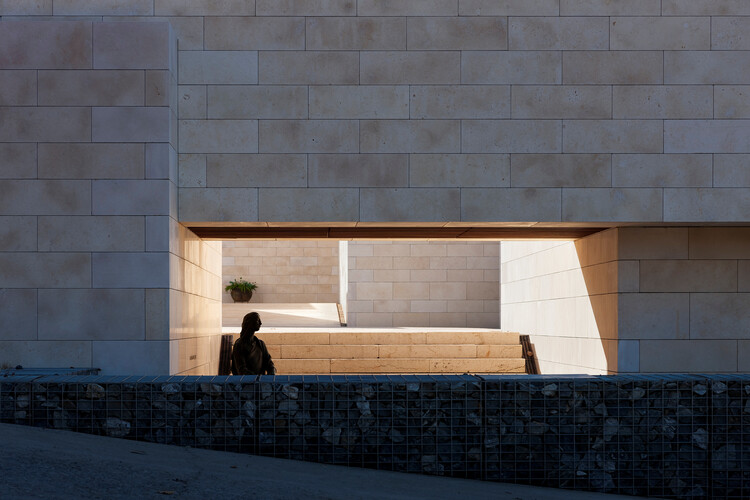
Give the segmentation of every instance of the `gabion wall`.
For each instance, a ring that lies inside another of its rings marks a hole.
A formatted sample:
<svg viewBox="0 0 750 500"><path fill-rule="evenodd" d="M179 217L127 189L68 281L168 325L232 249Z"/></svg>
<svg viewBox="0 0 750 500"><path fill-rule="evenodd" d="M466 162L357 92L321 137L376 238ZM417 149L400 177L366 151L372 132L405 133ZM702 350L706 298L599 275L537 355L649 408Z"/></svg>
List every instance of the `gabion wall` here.
<svg viewBox="0 0 750 500"><path fill-rule="evenodd" d="M0 378L0 418L1 422L56 428L125 438L351 466L667 498L750 498L750 376L656 376L562 377L540 376L351 376L173 377L15 376Z"/></svg>

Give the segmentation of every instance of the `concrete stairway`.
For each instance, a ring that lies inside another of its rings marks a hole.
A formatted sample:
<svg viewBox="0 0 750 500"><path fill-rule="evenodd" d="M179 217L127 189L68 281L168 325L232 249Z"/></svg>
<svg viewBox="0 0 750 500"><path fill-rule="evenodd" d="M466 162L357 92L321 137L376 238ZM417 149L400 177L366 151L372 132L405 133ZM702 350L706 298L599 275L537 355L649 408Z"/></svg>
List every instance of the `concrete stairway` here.
<svg viewBox="0 0 750 500"><path fill-rule="evenodd" d="M276 328L259 332L257 336L265 341L273 358L279 374L452 374L473 373L486 374L509 373L525 373L525 365L518 333L489 330L446 329L442 330L409 329L404 332L384 329L349 329L294 331L280 331Z"/></svg>

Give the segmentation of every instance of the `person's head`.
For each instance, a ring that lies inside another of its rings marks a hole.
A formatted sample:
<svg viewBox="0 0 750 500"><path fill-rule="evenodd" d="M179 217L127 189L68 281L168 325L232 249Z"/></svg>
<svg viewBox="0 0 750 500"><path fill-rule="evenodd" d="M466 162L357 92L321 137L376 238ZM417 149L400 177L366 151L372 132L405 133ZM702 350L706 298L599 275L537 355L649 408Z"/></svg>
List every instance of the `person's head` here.
<svg viewBox="0 0 750 500"><path fill-rule="evenodd" d="M255 331L259 330L262 324L259 314L256 312L252 312L245 315L242 322L242 331Z"/></svg>

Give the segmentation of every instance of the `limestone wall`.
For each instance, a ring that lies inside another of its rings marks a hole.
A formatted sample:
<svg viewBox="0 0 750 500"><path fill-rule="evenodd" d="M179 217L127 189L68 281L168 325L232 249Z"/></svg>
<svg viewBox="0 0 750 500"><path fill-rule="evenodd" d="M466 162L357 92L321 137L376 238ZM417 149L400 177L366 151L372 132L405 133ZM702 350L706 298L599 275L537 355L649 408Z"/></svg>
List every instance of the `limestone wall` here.
<svg viewBox="0 0 750 500"><path fill-rule="evenodd" d="M620 372L747 372L750 368L750 309L748 305L750 286L749 262L750 250L750 229L734 227L709 228L619 228L620 295L618 302L618 330L620 342Z"/></svg>
<svg viewBox="0 0 750 500"><path fill-rule="evenodd" d="M223 263L222 302L232 302L230 295L223 288L230 281L240 277L258 284L258 289L254 292L252 301L259 303L289 303L312 302L334 303L339 302L339 246L338 241L312 240L300 241L223 241Z"/></svg>
<svg viewBox="0 0 750 500"><path fill-rule="evenodd" d="M179 40L180 216L181 221L329 221L684 222L745 221L748 196L747 137L749 110L744 87L750 67L745 6L733 0L699 1L686 0L622 2L555 0L377 2L368 0L291 1L251 0L236 1L128 0L115 4L52 0L4 3L0 10L3 19L89 19L99 21L170 21ZM23 84L13 82L11 95L31 99ZM72 125L86 119L70 109ZM66 127L66 133L84 132L86 128ZM44 120L37 114L27 120Z"/></svg>
<svg viewBox="0 0 750 500"><path fill-rule="evenodd" d="M539 358L541 373L580 373L599 374L616 373L618 369L618 288L629 282L630 277L620 272L617 257L617 230L611 230L574 241L501 242L501 328L530 335Z"/></svg>
<svg viewBox="0 0 750 500"><path fill-rule="evenodd" d="M499 291L498 258L499 244L495 242L473 242L355 241L349 243L349 288L347 321L350 326L428 326L497 328L499 320Z"/></svg>
<svg viewBox="0 0 750 500"><path fill-rule="evenodd" d="M220 261L217 244L204 244L177 222L176 40L168 23L112 23L84 20L51 22L7 21L4 16L0 33L0 77L3 87L0 104L0 292L1 363L29 366L97 366L107 373L176 373L202 366L208 374L208 349L201 362L186 342L219 333L216 287L220 284ZM33 5L3 3L4 10Z"/></svg>

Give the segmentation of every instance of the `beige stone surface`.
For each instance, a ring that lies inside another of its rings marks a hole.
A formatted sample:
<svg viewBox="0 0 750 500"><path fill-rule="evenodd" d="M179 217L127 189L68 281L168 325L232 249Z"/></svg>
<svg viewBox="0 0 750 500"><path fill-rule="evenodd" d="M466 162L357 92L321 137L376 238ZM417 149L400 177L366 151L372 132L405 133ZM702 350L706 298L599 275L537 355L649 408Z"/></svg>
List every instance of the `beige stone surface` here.
<svg viewBox="0 0 750 500"><path fill-rule="evenodd" d="M1 6L0 4L0 15L4 16L21 15L52 15L53 11L52 6L52 0L5 0Z"/></svg>
<svg viewBox="0 0 750 500"><path fill-rule="evenodd" d="M0 179L32 179L37 177L37 146L33 143L0 143L0 157L3 158L2 167L0 170Z"/></svg>
<svg viewBox="0 0 750 500"><path fill-rule="evenodd" d="M624 0L612 1L590 0L560 0L559 7L559 14L563 16L573 16L577 15L613 16L629 15L636 16L655 16L661 14L661 8L660 4L652 0Z"/></svg>
<svg viewBox="0 0 750 500"><path fill-rule="evenodd" d="M307 187L307 161L304 155L280 154L261 154L257 155L239 154L227 154L215 155L207 155L206 170L206 187Z"/></svg>
<svg viewBox="0 0 750 500"><path fill-rule="evenodd" d="M0 253L0 288L84 288L91 286L91 253L31 253Z"/></svg>
<svg viewBox="0 0 750 500"><path fill-rule="evenodd" d="M610 50L708 50L712 48L711 37L711 21L709 17L614 17L610 19Z"/></svg>
<svg viewBox="0 0 750 500"><path fill-rule="evenodd" d="M389 86L385 85L371 86L309 86L309 111L311 119L357 119L372 118L409 119L409 87L404 85L400 86ZM275 115L279 113L274 110Z"/></svg>
<svg viewBox="0 0 750 500"><path fill-rule="evenodd" d="M2 289L0 292L0 299L4 305L0 312L0 331L3 331L3 340L19 340L23 341L28 340L37 340L37 290L11 289Z"/></svg>
<svg viewBox="0 0 750 500"><path fill-rule="evenodd" d="M608 19L604 17L514 17L509 19L508 28L509 46L510 50L605 50L609 48L609 34Z"/></svg>
<svg viewBox="0 0 750 500"><path fill-rule="evenodd" d="M513 87L512 118L519 119L583 118L592 119L612 118L612 88L605 86L526 86L520 85Z"/></svg>
<svg viewBox="0 0 750 500"><path fill-rule="evenodd" d="M98 15L154 15L153 0L129 0L125 2L117 0L99 0L94 3L84 0L55 0L53 7L53 12L55 16L75 16Z"/></svg>
<svg viewBox="0 0 750 500"><path fill-rule="evenodd" d="M698 227L689 229L689 258L694 259L746 259L750 254L750 229L742 227Z"/></svg>
<svg viewBox="0 0 750 500"><path fill-rule="evenodd" d="M305 50L305 20L300 17L221 17L206 16L204 22L204 50L214 51L221 50Z"/></svg>
<svg viewBox="0 0 750 500"><path fill-rule="evenodd" d="M180 50L203 50L203 17L163 16L103 16L102 20L106 22L163 22L169 22L178 40Z"/></svg>
<svg viewBox="0 0 750 500"><path fill-rule="evenodd" d="M1 340L0 345L0 363L6 363L11 366L19 365L33 367L37 366L60 367L75 366L82 367L91 365L92 355L92 343L88 341L55 341Z"/></svg>
<svg viewBox="0 0 750 500"><path fill-rule="evenodd" d="M258 120L180 120L180 125L179 149L180 153L258 153Z"/></svg>
<svg viewBox="0 0 750 500"><path fill-rule="evenodd" d="M406 38L408 50L504 50L508 48L508 21L503 17L407 17Z"/></svg>
<svg viewBox="0 0 750 500"><path fill-rule="evenodd" d="M165 288L169 286L169 275L168 254L164 252L142 253L111 253L92 253L91 258L92 278L91 285L95 288Z"/></svg>
<svg viewBox="0 0 750 500"><path fill-rule="evenodd" d="M662 3L662 11L663 15L700 15L723 16L730 15L743 16L750 15L750 6L741 0L664 0Z"/></svg>
<svg viewBox="0 0 750 500"><path fill-rule="evenodd" d="M208 188L183 188L179 190L180 221L253 221L258 220L258 194L257 189L250 189L234 188L230 189Z"/></svg>
<svg viewBox="0 0 750 500"><path fill-rule="evenodd" d="M612 181L611 155L598 154L512 154L511 159L512 187L609 187Z"/></svg>
<svg viewBox="0 0 750 500"><path fill-rule="evenodd" d="M261 51L258 55L258 65L259 83L263 84L346 85L364 83L359 81L359 73L360 55L355 51Z"/></svg>
<svg viewBox="0 0 750 500"><path fill-rule="evenodd" d="M200 154L184 154L179 156L179 177L178 184L180 188L187 187L207 187L207 164L206 155Z"/></svg>
<svg viewBox="0 0 750 500"><path fill-rule="evenodd" d="M733 260L649 260L640 262L640 291L645 292L737 292L737 261Z"/></svg>
<svg viewBox="0 0 750 500"><path fill-rule="evenodd" d="M402 17L308 17L304 26L304 49L309 50L405 50L407 37L407 20Z"/></svg>
<svg viewBox="0 0 750 500"><path fill-rule="evenodd" d="M140 217L129 217L107 216L96 217L86 216L43 216L38 218L39 235L38 240L38 250L44 252L127 251L144 251L144 219Z"/></svg>
<svg viewBox="0 0 750 500"><path fill-rule="evenodd" d="M407 3L400 0L358 0L357 5L357 15L362 16L423 16L427 15L442 16L455 16L459 12L456 0L411 0Z"/></svg>
<svg viewBox="0 0 750 500"><path fill-rule="evenodd" d="M562 56L560 51L463 51L461 55L461 84L560 84L562 77Z"/></svg>
<svg viewBox="0 0 750 500"><path fill-rule="evenodd" d="M0 215L91 215L91 183L87 181L63 180L2 180L0 184Z"/></svg>
<svg viewBox="0 0 750 500"><path fill-rule="evenodd" d="M310 187L405 187L409 185L409 156L404 154L316 154L307 156L308 181ZM301 167L304 173L305 162L301 161Z"/></svg>
<svg viewBox="0 0 750 500"><path fill-rule="evenodd" d="M145 85L145 106L170 106L170 73L166 70L149 70L144 73L146 78Z"/></svg>
<svg viewBox="0 0 750 500"><path fill-rule="evenodd" d="M689 84L693 85L702 84L745 84L747 81L745 77L750 69L750 55L745 51L665 51L664 56L664 84Z"/></svg>
<svg viewBox="0 0 750 500"><path fill-rule="evenodd" d="M6 106L37 105L37 76L36 72L29 70L0 70L0 88L4 89L0 97L0 106Z"/></svg>
<svg viewBox="0 0 750 500"><path fill-rule="evenodd" d="M180 119L207 119L207 86L201 85L180 85L178 88L178 115Z"/></svg>
<svg viewBox="0 0 750 500"><path fill-rule="evenodd" d="M737 340L641 340L640 345L640 372L662 373L667 372L680 373L684 372L689 368L694 373L710 373L714 372L723 373L737 371ZM689 364L685 361L689 359Z"/></svg>
<svg viewBox="0 0 750 500"><path fill-rule="evenodd" d="M0 107L0 142L86 142L90 140L92 132L91 110L87 108L75 107Z"/></svg>
<svg viewBox="0 0 750 500"><path fill-rule="evenodd" d="M506 154L412 154L409 158L409 186L414 187L508 187L510 180L510 156Z"/></svg>
<svg viewBox="0 0 750 500"><path fill-rule="evenodd" d="M713 90L712 86L688 86L673 85L669 86L614 86L613 91L613 117L617 119L632 119L636 118L653 119L664 119L712 118L714 113Z"/></svg>
<svg viewBox="0 0 750 500"><path fill-rule="evenodd" d="M37 251L37 218L32 216L0 216L0 252L29 251Z"/></svg>
<svg viewBox="0 0 750 500"><path fill-rule="evenodd" d="M120 23L99 22L93 24L93 68L98 69L169 69L170 59L169 53L171 29L167 23L144 22Z"/></svg>
<svg viewBox="0 0 750 500"><path fill-rule="evenodd" d="M562 65L564 73L563 84L627 84L631 85L656 84L664 84L664 57L662 51L562 51Z"/></svg>
<svg viewBox="0 0 750 500"><path fill-rule="evenodd" d="M614 154L612 158L612 187L711 187L713 183L712 155L704 154L644 154Z"/></svg>
<svg viewBox="0 0 750 500"><path fill-rule="evenodd" d="M518 16L539 15L544 16L557 15L559 12L559 0L459 0L459 15L464 16Z"/></svg>
<svg viewBox="0 0 750 500"><path fill-rule="evenodd" d="M750 29L750 20L746 17L714 17L711 21L711 50L746 50L750 49L750 40L747 36L748 29Z"/></svg>
<svg viewBox="0 0 750 500"><path fill-rule="evenodd" d="M748 97L750 94L750 86L741 85L739 86L714 86L714 118L736 119L737 118L750 118L750 101Z"/></svg>
<svg viewBox="0 0 750 500"><path fill-rule="evenodd" d="M368 188L361 190L361 197L359 215L359 220L366 221L402 221L431 222L456 220L460 218L460 198L458 189L442 188L393 188Z"/></svg>
<svg viewBox="0 0 750 500"><path fill-rule="evenodd" d="M485 86L475 85L469 86L452 85L448 86L410 86L411 96L410 109L411 119L435 118L439 119L462 118L510 118L510 87L489 85Z"/></svg>
<svg viewBox="0 0 750 500"><path fill-rule="evenodd" d="M74 144L47 143L38 145L38 177L44 179L142 179L144 175L144 148L142 144Z"/></svg>
<svg viewBox="0 0 750 500"><path fill-rule="evenodd" d="M39 290L38 301L39 340L141 340L145 337L143 327L145 323L144 308L144 290L125 290L89 289L87 290Z"/></svg>
<svg viewBox="0 0 750 500"><path fill-rule="evenodd" d="M169 215L170 206L168 181L164 180L101 180L92 182L92 198L90 211L94 215Z"/></svg>
<svg viewBox="0 0 750 500"><path fill-rule="evenodd" d="M179 58L179 84L258 84L258 52L254 51L181 51Z"/></svg>
<svg viewBox="0 0 750 500"><path fill-rule="evenodd" d="M735 222L744 221L750 207L750 196L745 189L737 188L723 188L719 189L699 188L677 188L673 189L666 189L664 193L664 220L668 222L692 221L711 222Z"/></svg>
<svg viewBox="0 0 750 500"><path fill-rule="evenodd" d="M170 343L166 341L140 341L129 340L125 341L92 341L92 366L103 367L103 374L110 375L131 375L135 374L150 375L168 375L170 371Z"/></svg>
<svg viewBox="0 0 750 500"><path fill-rule="evenodd" d="M255 14L255 1L241 0L154 0L154 10L156 15L193 16L251 16Z"/></svg>
<svg viewBox="0 0 750 500"><path fill-rule="evenodd" d="M359 54L360 69L359 78L359 84L458 84L461 79L461 53L457 51L383 51L363 52Z"/></svg>
<svg viewBox="0 0 750 500"><path fill-rule="evenodd" d="M263 85L257 86L234 85L230 86L207 86L207 118L212 119L280 118L297 119L303 119L308 118L308 89L303 86L269 86ZM331 116L324 116L324 118L331 118Z"/></svg>
<svg viewBox="0 0 750 500"><path fill-rule="evenodd" d="M91 109L92 133L91 138L93 142L170 142L170 113L168 107L99 107Z"/></svg>
<svg viewBox="0 0 750 500"><path fill-rule="evenodd" d="M714 339L742 339L750 324L750 315L747 309L747 302L750 295L743 293L691 293L690 298L690 338L703 340Z"/></svg>
<svg viewBox="0 0 750 500"><path fill-rule="evenodd" d="M747 139L747 131L750 121L742 120L666 120L664 124L664 152L671 153L711 153L715 152L728 153L750 153L750 143Z"/></svg>
<svg viewBox="0 0 750 500"><path fill-rule="evenodd" d="M282 16L325 16L356 15L356 2L352 0L256 0L256 15L259 16L277 15Z"/></svg>
<svg viewBox="0 0 750 500"><path fill-rule="evenodd" d="M459 153L461 146L461 123L456 120L363 120L359 122L359 133L360 151L364 153Z"/></svg>
<svg viewBox="0 0 750 500"><path fill-rule="evenodd" d="M688 259L688 242L694 240L689 235L687 228L648 228L627 227L618 229L617 254L620 259ZM694 258L711 258L706 256L689 255Z"/></svg>
<svg viewBox="0 0 750 500"><path fill-rule="evenodd" d="M145 174L146 179L167 179L174 182L178 176L178 156L171 144L161 143L150 143L145 145Z"/></svg>
<svg viewBox="0 0 750 500"><path fill-rule="evenodd" d="M529 153L533 152L546 153L561 153L562 123L557 120L465 120L461 122L462 128L461 152L484 153Z"/></svg>
<svg viewBox="0 0 750 500"><path fill-rule="evenodd" d="M301 216L307 221L352 221L359 220L359 196L356 189L344 188L265 188L259 190L258 213L258 219L264 221L299 221Z"/></svg>
<svg viewBox="0 0 750 500"><path fill-rule="evenodd" d="M562 220L612 221L617 220L662 221L662 195L660 190L645 188L614 189L594 188L569 188L562 191Z"/></svg>
<svg viewBox="0 0 750 500"><path fill-rule="evenodd" d="M667 133L663 132L662 122L653 120L566 120L563 124L563 153L661 153L665 146Z"/></svg>
<svg viewBox="0 0 750 500"><path fill-rule="evenodd" d="M33 21L14 21L12 22L2 22L2 30L0 30L0 69L84 69L92 67L92 34L90 22L76 21L58 21L43 30L38 29L38 24Z"/></svg>
<svg viewBox="0 0 750 500"><path fill-rule="evenodd" d="M258 133L259 149L260 153L354 153L359 151L359 123L351 120L260 120Z"/></svg>
<svg viewBox="0 0 750 500"><path fill-rule="evenodd" d="M618 303L618 339L686 339L691 338L692 330L691 324L693 310L690 303L690 293L626 293L620 295Z"/></svg>
<svg viewBox="0 0 750 500"><path fill-rule="evenodd" d="M559 221L561 216L560 189L530 188L463 188L461 199L461 220L470 221L514 220L541 221Z"/></svg>

